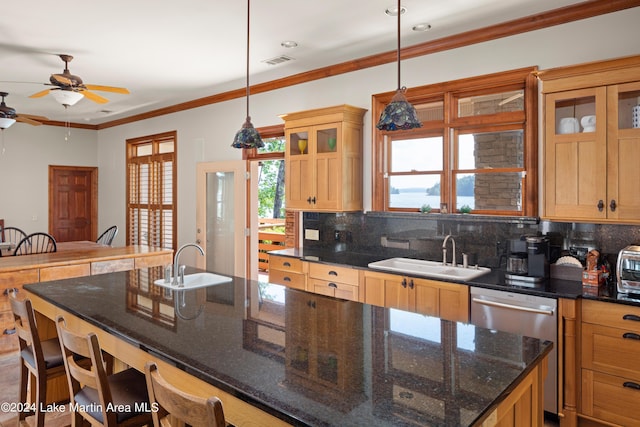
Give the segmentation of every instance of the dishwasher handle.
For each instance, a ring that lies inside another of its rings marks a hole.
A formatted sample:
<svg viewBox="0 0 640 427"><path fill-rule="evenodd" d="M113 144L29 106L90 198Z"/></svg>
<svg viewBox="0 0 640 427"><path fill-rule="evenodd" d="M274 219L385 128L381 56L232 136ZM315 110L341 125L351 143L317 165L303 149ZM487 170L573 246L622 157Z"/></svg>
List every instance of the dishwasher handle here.
<svg viewBox="0 0 640 427"><path fill-rule="evenodd" d="M472 298L472 302L475 303L488 306L515 310L547 315L554 315L554 309L549 309L529 307L517 305L495 301L482 299L478 298Z"/></svg>

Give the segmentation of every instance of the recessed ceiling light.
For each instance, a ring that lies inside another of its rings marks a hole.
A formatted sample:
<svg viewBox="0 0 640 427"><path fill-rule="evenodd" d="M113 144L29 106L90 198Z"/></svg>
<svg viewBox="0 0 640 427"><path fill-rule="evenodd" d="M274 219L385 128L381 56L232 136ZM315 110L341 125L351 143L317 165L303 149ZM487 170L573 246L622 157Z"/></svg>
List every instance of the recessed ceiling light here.
<svg viewBox="0 0 640 427"><path fill-rule="evenodd" d="M413 31L420 32L422 32L427 31L431 29L431 25L427 23L419 23L421 24L417 24L412 27Z"/></svg>
<svg viewBox="0 0 640 427"><path fill-rule="evenodd" d="M388 6L384 13L390 16L397 16L397 11L398 9L396 5L392 6ZM400 9L401 14L402 14L406 13L407 9L403 6L401 6Z"/></svg>
<svg viewBox="0 0 640 427"><path fill-rule="evenodd" d="M285 41L281 42L281 46L287 48L294 48L298 46L298 43L294 41L288 40L289 41Z"/></svg>

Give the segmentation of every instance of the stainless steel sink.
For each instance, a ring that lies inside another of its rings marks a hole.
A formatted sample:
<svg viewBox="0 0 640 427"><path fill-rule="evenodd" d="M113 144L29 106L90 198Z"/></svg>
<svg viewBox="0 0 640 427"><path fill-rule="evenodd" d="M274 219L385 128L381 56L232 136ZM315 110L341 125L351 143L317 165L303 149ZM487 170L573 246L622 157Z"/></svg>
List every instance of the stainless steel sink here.
<svg viewBox="0 0 640 427"><path fill-rule="evenodd" d="M212 273L207 272L203 273L197 273L184 275L184 283L180 285L172 285L173 278L167 283L164 279L160 279L153 282L155 285L171 289L182 290L194 289L204 287L217 285L231 282L233 278Z"/></svg>
<svg viewBox="0 0 640 427"><path fill-rule="evenodd" d="M482 267L475 267L465 268L461 266L444 265L440 262L405 258L391 258L367 264L369 268L395 272L403 274L412 274L432 278L458 280L459 281L467 281L488 273L492 270L488 268Z"/></svg>

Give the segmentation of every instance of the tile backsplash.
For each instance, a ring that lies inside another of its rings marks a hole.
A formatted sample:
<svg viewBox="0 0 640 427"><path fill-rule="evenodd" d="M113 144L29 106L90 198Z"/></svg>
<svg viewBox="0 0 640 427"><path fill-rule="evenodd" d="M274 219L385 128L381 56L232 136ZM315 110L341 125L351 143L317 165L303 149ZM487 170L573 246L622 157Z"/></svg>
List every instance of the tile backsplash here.
<svg viewBox="0 0 640 427"><path fill-rule="evenodd" d="M358 213L304 213L304 229L317 230L318 240L304 240L303 247L329 250L373 253L378 251L382 253L389 248L404 249L427 259L440 260L442 256L442 243L445 236L450 234L455 240L458 262L461 262L462 253L467 253L481 265L492 267L504 266L508 240L523 236L540 234L549 236L556 256L567 254L571 248L597 249L614 264L619 251L629 244L640 243L640 227L628 225L565 223L542 221L535 218L507 217L503 218L489 216L452 214L451 215L373 212Z"/></svg>

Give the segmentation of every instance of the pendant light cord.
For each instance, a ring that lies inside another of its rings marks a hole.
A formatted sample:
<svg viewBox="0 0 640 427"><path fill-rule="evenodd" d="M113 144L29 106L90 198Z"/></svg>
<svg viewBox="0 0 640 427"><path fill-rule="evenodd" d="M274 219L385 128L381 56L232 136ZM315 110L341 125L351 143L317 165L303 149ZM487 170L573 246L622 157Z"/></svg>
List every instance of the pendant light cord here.
<svg viewBox="0 0 640 427"><path fill-rule="evenodd" d="M247 32L246 55L246 117L249 117L249 102L250 92L249 71L249 57L250 51L249 47L250 41L250 0L247 0Z"/></svg>
<svg viewBox="0 0 640 427"><path fill-rule="evenodd" d="M401 56L400 51L401 53L400 36L400 29L401 1L399 0L397 2L397 87L399 91L401 88L401 78L400 74L401 74L400 70Z"/></svg>

